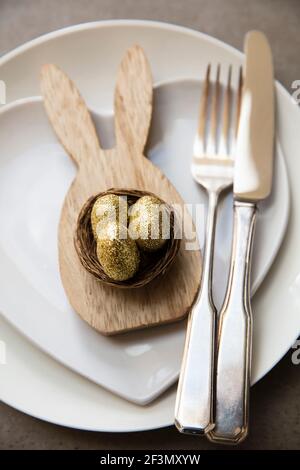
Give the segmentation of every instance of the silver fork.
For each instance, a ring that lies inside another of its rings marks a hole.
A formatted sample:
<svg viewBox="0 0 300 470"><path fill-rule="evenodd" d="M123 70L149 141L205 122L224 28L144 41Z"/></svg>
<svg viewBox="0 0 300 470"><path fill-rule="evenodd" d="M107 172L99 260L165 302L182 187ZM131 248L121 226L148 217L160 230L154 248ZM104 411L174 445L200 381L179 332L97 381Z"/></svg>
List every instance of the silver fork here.
<svg viewBox="0 0 300 470"><path fill-rule="evenodd" d="M235 113L233 113L233 96L231 82L232 67L229 67L226 86L222 97L220 79L220 66L217 67L217 72L214 86L212 86L210 78L211 68L208 64L200 106L199 123L194 146L194 154L191 166L191 171L194 179L205 188L208 194L208 205L202 279L198 296L190 313L188 324L182 363L178 386L175 409L175 424L179 431L184 433L201 434L209 432L214 426L213 400L215 339L217 313L212 296L212 279L215 230L218 200L221 192L232 185L234 165L233 153L236 133L239 119L241 101L242 75L240 70L238 89L236 96ZM230 139L230 132L234 128L233 135Z"/></svg>

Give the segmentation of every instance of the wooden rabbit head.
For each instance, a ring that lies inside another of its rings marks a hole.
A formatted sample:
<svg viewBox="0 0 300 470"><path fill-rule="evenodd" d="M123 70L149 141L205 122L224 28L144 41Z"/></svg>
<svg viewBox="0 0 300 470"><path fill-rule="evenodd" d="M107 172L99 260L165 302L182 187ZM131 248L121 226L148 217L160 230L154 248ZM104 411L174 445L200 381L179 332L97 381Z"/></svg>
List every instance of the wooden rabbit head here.
<svg viewBox="0 0 300 470"><path fill-rule="evenodd" d="M201 257L199 251L187 251L183 242L173 267L161 278L140 289L124 290L103 285L95 280L80 264L73 241L77 218L81 208L89 197L112 187L133 188L154 193L163 200L171 204L185 205L180 196L162 172L143 155L151 121L152 111L152 80L149 64L142 49L138 46L132 46L126 53L119 67L116 84L114 101L116 146L112 149L102 149L88 109L73 82L56 65L45 65L41 72L41 86L45 107L50 121L59 140L78 167L78 172L66 196L62 210L59 228L59 255L61 278L69 300L75 311L94 328L107 335L181 319L188 313L198 289L201 275Z"/></svg>

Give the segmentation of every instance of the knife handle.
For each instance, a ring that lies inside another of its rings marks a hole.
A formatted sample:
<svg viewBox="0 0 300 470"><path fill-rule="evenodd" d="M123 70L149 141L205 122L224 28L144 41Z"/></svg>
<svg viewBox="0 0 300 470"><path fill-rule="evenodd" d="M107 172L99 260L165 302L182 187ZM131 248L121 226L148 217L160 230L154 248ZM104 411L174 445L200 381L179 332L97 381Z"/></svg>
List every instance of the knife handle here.
<svg viewBox="0 0 300 470"><path fill-rule="evenodd" d="M175 409L175 425L180 432L190 434L204 434L213 428L213 392L215 336L216 316L217 312L212 299L212 275L216 218L218 193L211 191L209 195L209 205L207 219L207 228L205 241L203 269L200 291L190 313L178 386Z"/></svg>
<svg viewBox="0 0 300 470"><path fill-rule="evenodd" d="M251 257L256 214L256 204L236 201L234 205L234 227L230 270L226 295L219 317L216 376L215 405L215 426L208 436L210 440L222 443L237 444L245 438L248 432L248 417L252 344L252 315L250 301L250 273Z"/></svg>

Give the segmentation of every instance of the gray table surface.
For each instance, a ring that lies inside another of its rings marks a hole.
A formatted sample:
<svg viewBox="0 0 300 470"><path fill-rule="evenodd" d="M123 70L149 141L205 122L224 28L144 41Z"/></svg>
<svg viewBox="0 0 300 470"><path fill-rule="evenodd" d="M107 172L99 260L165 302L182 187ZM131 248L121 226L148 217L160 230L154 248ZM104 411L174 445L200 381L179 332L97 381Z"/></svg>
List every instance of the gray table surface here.
<svg viewBox="0 0 300 470"><path fill-rule="evenodd" d="M159 20L183 25L212 35L240 49L242 48L244 34L251 29L260 29L266 33L271 43L274 54L276 77L290 91L292 81L300 78L300 0L84 0L0 0L0 55L28 40L50 31L74 24L105 19L127 18ZM212 449L217 448L204 439L182 436L173 428L141 433L123 434L96 433L73 430L46 423L28 416L0 403L0 449ZM279 364L251 390L251 434L239 449L300 449L300 443L300 366L293 365L291 359L292 349Z"/></svg>

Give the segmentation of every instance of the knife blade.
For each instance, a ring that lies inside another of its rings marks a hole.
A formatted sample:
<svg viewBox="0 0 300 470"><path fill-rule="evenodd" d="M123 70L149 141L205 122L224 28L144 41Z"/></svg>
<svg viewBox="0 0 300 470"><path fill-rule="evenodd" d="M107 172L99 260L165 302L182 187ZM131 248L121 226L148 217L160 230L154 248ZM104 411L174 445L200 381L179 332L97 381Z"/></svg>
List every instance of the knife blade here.
<svg viewBox="0 0 300 470"><path fill-rule="evenodd" d="M272 184L273 166L274 118L274 95L273 72L272 56L269 44L264 34L257 31L247 33L245 40L245 50L246 58L244 72L243 95L236 149L234 185L234 195L236 199L243 200L257 201L266 198L270 193Z"/></svg>

